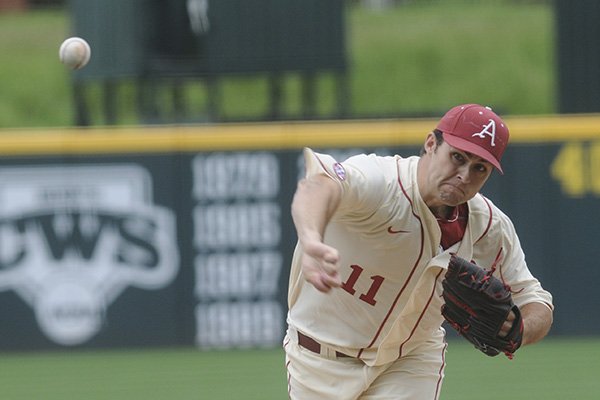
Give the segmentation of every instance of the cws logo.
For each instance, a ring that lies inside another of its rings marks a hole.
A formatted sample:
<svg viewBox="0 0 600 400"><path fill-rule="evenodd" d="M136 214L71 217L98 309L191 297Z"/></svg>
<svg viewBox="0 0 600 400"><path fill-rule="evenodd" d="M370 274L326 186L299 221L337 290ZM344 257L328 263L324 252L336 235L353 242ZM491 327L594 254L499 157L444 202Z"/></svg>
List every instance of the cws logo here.
<svg viewBox="0 0 600 400"><path fill-rule="evenodd" d="M98 333L104 321L107 308L128 286L149 290L161 289L173 280L179 268L179 256L176 244L175 217L171 210L152 204L151 180L148 172L139 165L120 165L68 166L55 167L49 166L0 169L0 291L14 291L34 310L36 319L42 332L55 343L68 346L84 343Z"/></svg>

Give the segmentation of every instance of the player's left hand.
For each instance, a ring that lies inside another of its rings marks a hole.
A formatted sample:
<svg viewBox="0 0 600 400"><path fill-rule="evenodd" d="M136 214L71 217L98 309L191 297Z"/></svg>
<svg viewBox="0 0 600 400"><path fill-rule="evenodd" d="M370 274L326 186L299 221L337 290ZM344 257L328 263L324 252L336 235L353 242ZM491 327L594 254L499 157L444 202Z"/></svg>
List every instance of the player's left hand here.
<svg viewBox="0 0 600 400"><path fill-rule="evenodd" d="M511 330L513 326L514 320L515 322L516 317L515 313L511 310L507 318L503 324L498 334L498 336L502 338L507 336Z"/></svg>
<svg viewBox="0 0 600 400"><path fill-rule="evenodd" d="M511 359L515 351L522 345L523 335L523 320L519 308L513 303L510 287L493 275L493 269L488 271L475 264L453 254L448 265L448 269L442 282L444 303L442 307L442 315L459 334L469 341L479 350L489 356L493 356L503 353Z"/></svg>

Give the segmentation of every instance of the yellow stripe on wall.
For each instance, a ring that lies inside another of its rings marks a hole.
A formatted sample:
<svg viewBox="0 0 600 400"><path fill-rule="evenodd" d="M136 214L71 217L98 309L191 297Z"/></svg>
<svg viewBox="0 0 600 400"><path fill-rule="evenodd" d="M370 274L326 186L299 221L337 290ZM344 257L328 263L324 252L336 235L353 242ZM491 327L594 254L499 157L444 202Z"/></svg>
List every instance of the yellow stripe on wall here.
<svg viewBox="0 0 600 400"><path fill-rule="evenodd" d="M190 152L224 150L255 150L298 149L305 146L321 148L397 146L417 146L423 143L425 137L436 125L437 119L404 119L398 120L263 123L173 126L123 127L43 129L17 129L0 131L0 155L86 154L149 153ZM537 143L600 139L600 114L504 118L510 129L512 143Z"/></svg>

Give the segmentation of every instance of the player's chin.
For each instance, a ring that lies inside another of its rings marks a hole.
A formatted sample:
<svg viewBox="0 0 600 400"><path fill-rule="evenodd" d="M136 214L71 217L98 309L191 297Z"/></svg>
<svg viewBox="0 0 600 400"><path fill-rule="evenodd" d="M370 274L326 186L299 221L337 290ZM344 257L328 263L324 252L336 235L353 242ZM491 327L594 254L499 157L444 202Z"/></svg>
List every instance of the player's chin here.
<svg viewBox="0 0 600 400"><path fill-rule="evenodd" d="M475 196L477 192L466 191L460 188L453 186L449 185L440 192L440 197L442 201L446 206L453 207L463 204L470 200Z"/></svg>
<svg viewBox="0 0 600 400"><path fill-rule="evenodd" d="M449 207L454 207L464 203L469 200L468 199L462 192L451 191L451 192L446 191L441 194L441 199L444 205L445 205Z"/></svg>

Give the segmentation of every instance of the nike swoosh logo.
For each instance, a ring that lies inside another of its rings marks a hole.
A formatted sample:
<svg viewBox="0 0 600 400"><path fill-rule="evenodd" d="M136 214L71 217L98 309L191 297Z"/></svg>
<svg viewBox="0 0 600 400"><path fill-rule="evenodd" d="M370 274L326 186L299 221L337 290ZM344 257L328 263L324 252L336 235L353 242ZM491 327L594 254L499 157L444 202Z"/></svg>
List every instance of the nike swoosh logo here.
<svg viewBox="0 0 600 400"><path fill-rule="evenodd" d="M391 225L387 229L388 233L392 234L405 233L409 233L409 231L405 230L394 230Z"/></svg>

